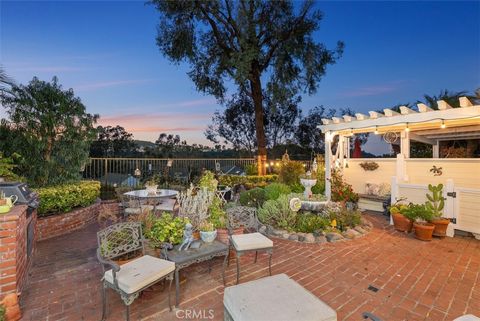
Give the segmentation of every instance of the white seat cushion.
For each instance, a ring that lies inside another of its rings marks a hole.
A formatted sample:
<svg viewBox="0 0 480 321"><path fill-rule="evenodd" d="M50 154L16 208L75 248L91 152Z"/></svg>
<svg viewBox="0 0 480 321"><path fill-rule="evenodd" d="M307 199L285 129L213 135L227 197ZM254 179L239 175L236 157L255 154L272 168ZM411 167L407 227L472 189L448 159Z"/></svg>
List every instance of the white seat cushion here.
<svg viewBox="0 0 480 321"><path fill-rule="evenodd" d="M148 255L143 256L121 266L120 271L116 273L119 288L126 293L131 294L151 284L164 277L175 270L175 263L165 260L153 257ZM113 284L113 277L112 270L107 270L104 275L106 281Z"/></svg>
<svg viewBox="0 0 480 321"><path fill-rule="evenodd" d="M467 314L469 315L464 315L457 318L452 321L480 321L480 318L477 317L471 314Z"/></svg>
<svg viewBox="0 0 480 321"><path fill-rule="evenodd" d="M140 214L144 211L148 210L149 211L153 211L154 207L153 205L141 205L141 207L128 207L124 209L124 212L129 215L132 214Z"/></svg>
<svg viewBox="0 0 480 321"><path fill-rule="evenodd" d="M223 302L226 310L235 321L316 321L337 321L337 314L333 309L310 292L284 274L280 274L264 278L225 288Z"/></svg>
<svg viewBox="0 0 480 321"><path fill-rule="evenodd" d="M233 244L236 250L241 251L253 250L258 249L269 248L273 247L273 241L258 232L256 233L250 233L246 234L232 235Z"/></svg>

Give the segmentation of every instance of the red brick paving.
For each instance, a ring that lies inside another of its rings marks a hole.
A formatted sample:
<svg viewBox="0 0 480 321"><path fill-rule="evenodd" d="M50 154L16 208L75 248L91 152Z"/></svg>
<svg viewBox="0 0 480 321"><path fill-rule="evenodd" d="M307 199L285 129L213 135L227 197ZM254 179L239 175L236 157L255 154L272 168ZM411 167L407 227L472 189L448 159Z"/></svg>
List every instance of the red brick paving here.
<svg viewBox="0 0 480 321"><path fill-rule="evenodd" d="M387 321L406 320L414 321L421 320L437 321L451 320L463 314L470 313L480 316L480 241L470 238L456 237L423 242L393 230L382 217L367 214L375 227L367 236L353 241L323 244L304 244L286 240L274 239L273 274L286 273L337 311L339 320L361 320L361 313L366 311L372 312ZM93 224L76 232L39 243L29 284L21 296L24 320L99 320L101 315L101 301L100 290L101 268L95 259L97 225ZM164 321L177 320L210 320L210 309L214 316L213 320L223 320L223 286L221 280L221 259L216 259L209 275L207 264L194 265L186 270L187 281L181 284L181 303L178 310L168 312L166 292L160 286L137 299L131 307L132 320ZM267 257L260 254L257 264L253 264L253 257L242 257L241 282L263 277L268 274ZM109 290L109 320L124 320L124 308L117 294ZM235 279L235 264L231 264L226 273L228 285L232 285ZM380 289L376 293L366 290L370 284Z"/></svg>

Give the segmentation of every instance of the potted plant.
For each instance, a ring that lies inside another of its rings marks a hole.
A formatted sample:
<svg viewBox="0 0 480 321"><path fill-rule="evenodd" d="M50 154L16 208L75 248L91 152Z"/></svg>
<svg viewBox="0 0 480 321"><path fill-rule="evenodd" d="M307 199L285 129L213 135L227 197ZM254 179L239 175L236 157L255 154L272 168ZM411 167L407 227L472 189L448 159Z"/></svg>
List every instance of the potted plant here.
<svg viewBox="0 0 480 321"><path fill-rule="evenodd" d="M165 212L162 216L155 220L150 229L144 235L149 239L151 244L156 248L161 248L167 243L173 245L179 244L182 242L185 225L189 222L188 218L174 217L170 214Z"/></svg>
<svg viewBox="0 0 480 321"><path fill-rule="evenodd" d="M405 204L400 204L403 199L398 201L391 206L389 210L394 224L394 228L398 231L410 233L412 229L415 217L410 216L409 214L405 215L407 210L409 206Z"/></svg>
<svg viewBox="0 0 480 321"><path fill-rule="evenodd" d="M443 213L444 204L443 189L443 183L436 186L429 184L428 188L431 194L427 193L426 196L428 200L426 201L425 206L432 214L432 217L430 221L435 227L433 233L434 236L441 237L445 237L448 226L450 220L441 217Z"/></svg>
<svg viewBox="0 0 480 321"><path fill-rule="evenodd" d="M416 217L417 220L413 223L414 231L415 229L415 237L420 240L425 241L429 241L432 239L433 231L435 226L429 222L432 218L432 212L426 208L426 206L422 204L411 204L408 208L407 212L413 217Z"/></svg>
<svg viewBox="0 0 480 321"><path fill-rule="evenodd" d="M217 235L217 231L212 223L208 222L203 222L200 226L200 236L203 242L208 243L210 243L214 241Z"/></svg>

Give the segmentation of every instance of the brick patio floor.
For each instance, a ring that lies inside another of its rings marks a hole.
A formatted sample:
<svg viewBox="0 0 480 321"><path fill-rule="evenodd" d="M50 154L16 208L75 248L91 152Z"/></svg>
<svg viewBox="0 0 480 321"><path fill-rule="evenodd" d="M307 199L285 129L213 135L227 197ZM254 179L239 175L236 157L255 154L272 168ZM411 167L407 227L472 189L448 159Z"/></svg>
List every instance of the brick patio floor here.
<svg viewBox="0 0 480 321"><path fill-rule="evenodd" d="M480 240L458 237L422 242L395 231L388 225L383 217L366 214L374 224L374 229L366 236L358 240L331 244L304 244L286 240L274 239L273 274L285 273L328 304L338 312L338 320L361 320L361 311L371 311L386 321L407 320L430 320L434 321L451 320L463 314L470 313L480 316ZM38 243L29 284L21 296L23 320L99 320L101 315L101 299L100 290L101 268L95 257L97 224L73 233ZM212 312L214 320L223 320L223 285L221 281L221 269L222 259L215 259L210 275L207 264L197 264L185 270L186 282L181 284L181 304L177 310L169 313L166 293L161 286L144 294L131 306L132 320L164 321L177 320L209 320ZM253 257L242 257L242 269L241 282L252 280L268 274L267 256L259 255L259 261L253 265ZM124 308L117 294L109 289L109 315L107 320L124 320ZM226 273L228 285L233 285L235 278L235 264L231 264ZM380 290L376 293L367 289L370 284Z"/></svg>

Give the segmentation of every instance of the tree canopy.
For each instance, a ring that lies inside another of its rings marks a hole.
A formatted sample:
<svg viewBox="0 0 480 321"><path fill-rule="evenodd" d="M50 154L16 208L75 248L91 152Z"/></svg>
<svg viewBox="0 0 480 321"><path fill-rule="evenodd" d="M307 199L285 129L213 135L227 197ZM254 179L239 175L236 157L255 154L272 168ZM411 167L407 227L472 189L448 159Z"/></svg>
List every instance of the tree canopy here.
<svg viewBox="0 0 480 321"><path fill-rule="evenodd" d="M288 91L290 98L301 92L314 93L321 78L325 75L327 65L335 63L343 52L343 43L339 42L334 50L328 50L324 44L316 42L311 35L319 29L322 13L314 8L314 1L297 2L289 1L230 0L216 1L182 1L152 0L160 14L157 41L160 51L174 63L187 62L191 68L188 74L195 84L198 90L214 96L223 103L227 92L227 82L234 82L240 90L247 92L252 99L254 106L256 140L259 158L259 172L264 173L267 147L264 124L264 100L263 93L265 88L271 91L275 97L278 91Z"/></svg>
<svg viewBox="0 0 480 321"><path fill-rule="evenodd" d="M10 118L2 121L0 132L1 149L10 155L17 151L24 159L21 165L22 172L30 183L37 186L62 183L80 178L80 170L87 160L89 152L90 143L95 137L96 132L94 125L98 119L98 115L89 114L80 99L75 96L72 89L64 90L55 76L50 82L41 81L35 77L26 85L13 85L9 91L1 91L0 100Z"/></svg>
<svg viewBox="0 0 480 321"><path fill-rule="evenodd" d="M118 125L114 126L97 126L97 139L92 142L90 149L90 156L95 157L113 157L130 156L135 150L136 145L132 138L133 134L126 131L124 127Z"/></svg>

